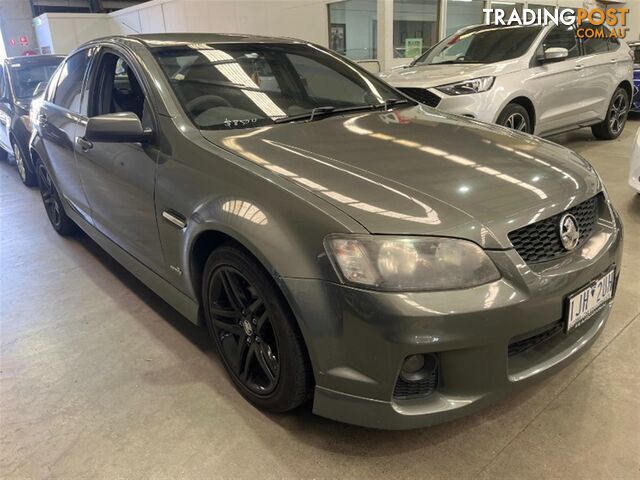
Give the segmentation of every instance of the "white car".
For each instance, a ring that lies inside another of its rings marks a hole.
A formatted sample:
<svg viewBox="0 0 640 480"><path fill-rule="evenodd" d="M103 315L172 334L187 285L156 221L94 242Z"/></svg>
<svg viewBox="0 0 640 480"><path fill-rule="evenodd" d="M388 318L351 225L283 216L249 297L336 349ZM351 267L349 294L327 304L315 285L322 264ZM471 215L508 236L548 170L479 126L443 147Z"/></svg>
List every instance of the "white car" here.
<svg viewBox="0 0 640 480"><path fill-rule="evenodd" d="M638 130L635 139L631 162L629 178L629 184L636 192L640 194L640 127Z"/></svg>
<svg viewBox="0 0 640 480"><path fill-rule="evenodd" d="M631 52L627 44L612 38L579 39L576 28L569 26L519 26L497 27L490 24L463 28L440 42L405 67L401 67L381 76L389 83L417 101L445 111L539 135L550 135L590 125L595 136L602 139L614 139L623 132L633 93L633 64ZM582 23L581 28L604 29Z"/></svg>

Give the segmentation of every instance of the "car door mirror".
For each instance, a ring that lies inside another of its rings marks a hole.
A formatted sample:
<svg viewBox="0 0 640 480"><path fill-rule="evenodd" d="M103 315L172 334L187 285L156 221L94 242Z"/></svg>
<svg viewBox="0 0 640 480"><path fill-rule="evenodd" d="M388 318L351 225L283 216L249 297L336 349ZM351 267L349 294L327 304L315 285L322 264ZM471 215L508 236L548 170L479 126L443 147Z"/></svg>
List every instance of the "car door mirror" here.
<svg viewBox="0 0 640 480"><path fill-rule="evenodd" d="M122 112L96 116L88 119L85 131L84 138L89 141L102 142L144 142L148 140L150 136L150 131L143 129L141 121L135 113L131 112Z"/></svg>
<svg viewBox="0 0 640 480"><path fill-rule="evenodd" d="M562 47L551 47L546 49L545 48L543 55L541 59L544 62L555 62L562 61L568 58L569 53L567 49Z"/></svg>

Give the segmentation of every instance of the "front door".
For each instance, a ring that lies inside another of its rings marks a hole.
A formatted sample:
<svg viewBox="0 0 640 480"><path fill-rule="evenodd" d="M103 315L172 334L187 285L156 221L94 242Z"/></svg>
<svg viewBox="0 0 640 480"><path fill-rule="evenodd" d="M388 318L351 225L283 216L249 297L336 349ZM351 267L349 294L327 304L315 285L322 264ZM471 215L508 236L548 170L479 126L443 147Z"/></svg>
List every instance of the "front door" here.
<svg viewBox="0 0 640 480"><path fill-rule="evenodd" d="M561 61L540 64L531 68L531 76L525 83L526 89L536 94L536 133L540 135L565 128L578 125L579 119L579 113L583 106L584 99L581 88L583 67L580 63L580 47L575 34L575 29L571 26L556 26L549 31L538 50L538 54L542 54L547 48L566 48L568 52L568 57Z"/></svg>
<svg viewBox="0 0 640 480"><path fill-rule="evenodd" d="M75 150L80 173L91 206L94 225L106 236L145 265L159 273L163 270L162 256L156 219L154 199L155 175L159 150L152 143L146 144L127 142L93 142L89 149L83 140L86 123L86 119L79 122L75 138ZM88 117L119 112L133 112L140 118L144 127L153 129L153 117L141 82L121 53L104 48L92 72L89 88L92 94L88 103Z"/></svg>

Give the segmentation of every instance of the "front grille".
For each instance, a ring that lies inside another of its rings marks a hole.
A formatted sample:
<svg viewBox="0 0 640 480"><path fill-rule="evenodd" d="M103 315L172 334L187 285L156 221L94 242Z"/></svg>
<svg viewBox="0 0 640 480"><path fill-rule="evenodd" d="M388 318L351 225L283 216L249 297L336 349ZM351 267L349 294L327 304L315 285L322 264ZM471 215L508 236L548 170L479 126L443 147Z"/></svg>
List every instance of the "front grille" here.
<svg viewBox="0 0 640 480"><path fill-rule="evenodd" d="M426 89L420 88L399 88L399 90L406 94L406 95L419 102L428 106L433 107L437 107L441 100L442 99L435 94Z"/></svg>
<svg viewBox="0 0 640 480"><path fill-rule="evenodd" d="M434 392L437 387L438 381L438 369L436 368L427 376L419 381L411 382L406 381L399 376L395 386L393 396L395 400L405 400L425 397Z"/></svg>
<svg viewBox="0 0 640 480"><path fill-rule="evenodd" d="M508 358L524 352L544 342L563 330L563 320L558 320L541 332L523 339L511 342L508 346Z"/></svg>
<svg viewBox="0 0 640 480"><path fill-rule="evenodd" d="M536 263L551 260L562 256L568 253L561 243L559 231L559 223L562 216L568 213L573 215L577 220L580 232L580 237L578 247L588 240L594 230L598 217L599 194L598 195L559 214L526 226L509 233L508 237L515 249L526 263Z"/></svg>

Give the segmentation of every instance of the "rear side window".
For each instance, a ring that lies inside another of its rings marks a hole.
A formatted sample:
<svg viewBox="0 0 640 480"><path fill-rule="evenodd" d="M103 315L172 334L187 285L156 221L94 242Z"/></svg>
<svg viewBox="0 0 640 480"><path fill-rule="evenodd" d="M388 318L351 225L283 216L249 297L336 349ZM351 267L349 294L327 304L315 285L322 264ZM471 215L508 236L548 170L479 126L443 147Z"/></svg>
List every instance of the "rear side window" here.
<svg viewBox="0 0 640 480"><path fill-rule="evenodd" d="M595 26L588 23L584 23L580 26L586 30L592 30L596 32L593 36L593 38L583 38L583 46L585 55L595 54L599 53L608 52L609 49L608 44L608 31L601 26Z"/></svg>
<svg viewBox="0 0 640 480"><path fill-rule="evenodd" d="M4 69L3 65L0 65L0 97L4 97L5 95L5 78Z"/></svg>
<svg viewBox="0 0 640 480"><path fill-rule="evenodd" d="M76 113L80 112L81 89L89 60L89 49L85 49L69 57L61 68L57 76L58 81L54 95L53 103Z"/></svg>

